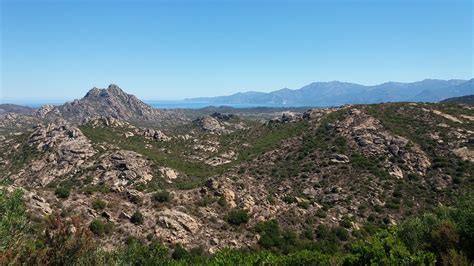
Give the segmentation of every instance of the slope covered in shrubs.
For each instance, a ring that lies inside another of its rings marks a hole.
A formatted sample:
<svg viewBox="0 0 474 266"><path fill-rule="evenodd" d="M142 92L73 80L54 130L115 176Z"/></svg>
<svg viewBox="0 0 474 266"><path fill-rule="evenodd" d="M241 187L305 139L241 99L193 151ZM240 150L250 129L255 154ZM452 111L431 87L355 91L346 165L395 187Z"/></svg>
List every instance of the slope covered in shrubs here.
<svg viewBox="0 0 474 266"><path fill-rule="evenodd" d="M24 206L21 190L10 192L0 189L0 265L23 263L30 265L46 264L89 265L117 264L124 265L187 265L191 264L212 265L259 265L263 264L278 265L430 265L438 264L451 265L467 265L473 262L474 254L472 247L474 243L474 196L471 192L464 195L452 207L439 207L430 212L407 220L396 226L374 228L369 226L359 229L356 237L348 241L340 236L338 229L318 228L318 236L302 238L280 228L276 219L259 223L254 230L261 235L257 245L248 249L223 249L211 255L197 249L187 251L180 246L174 247L174 252L153 240L147 243L141 240L131 238L123 247L110 251L103 250L91 235L107 233L109 227L102 222L94 221L89 227L82 225L78 219L65 219L58 215L53 215L40 224L30 220Z"/></svg>

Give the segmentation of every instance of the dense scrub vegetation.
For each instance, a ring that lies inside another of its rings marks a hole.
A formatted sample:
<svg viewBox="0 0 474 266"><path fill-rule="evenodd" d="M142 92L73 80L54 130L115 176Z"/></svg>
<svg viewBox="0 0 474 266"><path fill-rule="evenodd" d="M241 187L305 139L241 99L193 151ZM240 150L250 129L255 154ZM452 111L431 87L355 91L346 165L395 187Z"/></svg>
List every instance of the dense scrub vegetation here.
<svg viewBox="0 0 474 266"><path fill-rule="evenodd" d="M40 223L35 223L29 219L23 200L23 196L20 190L10 192L0 189L0 265L22 263L30 265L44 264L91 265L116 264L133 265L187 265L191 264L214 265L367 265L432 265L436 264L453 265L469 265L474 259L474 196L471 191L465 195L452 207L439 207L430 212L407 220L397 226L378 228L367 226L357 231L356 237L349 242L343 227L329 228L322 226L318 227L316 237L309 233L302 236L281 229L276 220L271 220L259 223L255 228L255 232L261 236L258 245L247 250L222 250L212 255L208 255L199 248L188 251L179 246L170 249L153 240L130 239L119 249L112 251L102 250L92 235L108 234L114 227L98 220L93 221L89 226L83 226L77 218L65 219L58 215L52 215ZM242 221L241 214L236 212L237 221Z"/></svg>

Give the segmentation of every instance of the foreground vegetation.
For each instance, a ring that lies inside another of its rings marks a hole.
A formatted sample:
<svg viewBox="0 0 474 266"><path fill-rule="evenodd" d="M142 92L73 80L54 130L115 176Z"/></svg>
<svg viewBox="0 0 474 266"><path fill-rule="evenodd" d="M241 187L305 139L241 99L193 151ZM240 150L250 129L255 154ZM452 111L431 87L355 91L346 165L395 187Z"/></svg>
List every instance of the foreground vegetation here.
<svg viewBox="0 0 474 266"><path fill-rule="evenodd" d="M120 249L109 251L103 250L93 236L99 232L105 231L99 223L89 227L82 225L77 218L65 219L58 215L53 215L41 222L34 222L29 219L23 199L23 193L19 190L11 192L1 188L0 193L0 265L19 264L36 265L40 264L67 265L181 265L197 264L202 265L433 265L437 264L450 265L469 265L474 259L474 196L470 191L464 195L451 207L439 207L428 213L407 220L396 226L381 228L368 225L358 230L355 238L349 241L339 241L344 239L344 234L321 226L317 231L317 236L308 236L304 239L281 229L275 219L259 223L254 230L261 236L257 246L247 250L225 249L211 255L207 254L200 248L195 248L188 251L179 246L167 248L155 240L148 241L137 239L129 239Z"/></svg>

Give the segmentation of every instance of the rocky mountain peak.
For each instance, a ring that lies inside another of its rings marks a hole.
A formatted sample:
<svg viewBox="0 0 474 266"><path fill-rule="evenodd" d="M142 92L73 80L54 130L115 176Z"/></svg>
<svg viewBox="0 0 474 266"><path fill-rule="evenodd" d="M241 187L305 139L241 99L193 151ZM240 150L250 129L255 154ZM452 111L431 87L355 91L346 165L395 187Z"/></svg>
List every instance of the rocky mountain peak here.
<svg viewBox="0 0 474 266"><path fill-rule="evenodd" d="M114 84L110 84L107 88L108 89L102 89L95 87L90 90L85 96L84 98L86 99L95 98L104 98L116 96L133 96L124 92L119 86Z"/></svg>
<svg viewBox="0 0 474 266"><path fill-rule="evenodd" d="M81 99L72 101L56 107L43 109L39 116L49 118L55 118L60 117L70 121L81 121L88 118L99 116L105 116L128 121L155 121L160 120L163 116L162 112L149 106L133 95L125 93L118 85L111 84L105 89L95 87L88 91L86 95Z"/></svg>

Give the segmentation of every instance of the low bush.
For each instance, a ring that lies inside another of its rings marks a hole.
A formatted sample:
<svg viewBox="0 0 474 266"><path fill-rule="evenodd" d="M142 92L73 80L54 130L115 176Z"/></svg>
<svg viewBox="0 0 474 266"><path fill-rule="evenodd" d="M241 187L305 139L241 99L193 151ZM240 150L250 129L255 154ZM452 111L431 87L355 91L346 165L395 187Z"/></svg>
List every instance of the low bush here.
<svg viewBox="0 0 474 266"><path fill-rule="evenodd" d="M106 208L107 207L107 203L103 200L99 199L97 199L92 202L92 208L96 210L102 210Z"/></svg>
<svg viewBox="0 0 474 266"><path fill-rule="evenodd" d="M249 216L247 211L242 209L233 209L227 214L226 219L227 222L234 225L238 225L247 223L249 220Z"/></svg>
<svg viewBox="0 0 474 266"><path fill-rule="evenodd" d="M70 195L70 189L65 187L59 187L55 189L55 195L59 198L65 199L69 197Z"/></svg>
<svg viewBox="0 0 474 266"><path fill-rule="evenodd" d="M112 222L102 222L101 220L95 219L90 223L89 228L95 235L101 236L109 234L113 231L114 226Z"/></svg>
<svg viewBox="0 0 474 266"><path fill-rule="evenodd" d="M131 216L130 221L130 222L136 225L140 225L143 224L144 220L144 218L141 212L137 211Z"/></svg>
<svg viewBox="0 0 474 266"><path fill-rule="evenodd" d="M162 191L156 192L153 196L153 200L156 202L160 203L169 202L171 200L171 196L169 192L164 190Z"/></svg>

